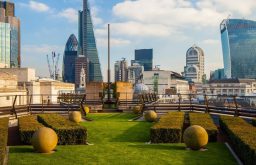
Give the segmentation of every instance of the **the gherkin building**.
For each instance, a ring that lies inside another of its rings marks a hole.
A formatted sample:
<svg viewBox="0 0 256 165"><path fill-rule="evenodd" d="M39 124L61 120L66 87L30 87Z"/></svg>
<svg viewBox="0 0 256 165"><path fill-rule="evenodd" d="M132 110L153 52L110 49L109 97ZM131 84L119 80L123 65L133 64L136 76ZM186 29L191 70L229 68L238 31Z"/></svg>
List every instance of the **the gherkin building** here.
<svg viewBox="0 0 256 165"><path fill-rule="evenodd" d="M63 59L63 80L64 82L75 83L75 61L77 57L78 47L78 41L75 35L73 33L69 38L66 44Z"/></svg>
<svg viewBox="0 0 256 165"><path fill-rule="evenodd" d="M90 9L88 4L88 0L83 0L83 11L79 11L79 31L78 29L79 37L79 54L84 55L88 60L89 61L88 66L89 73L87 73L89 82L102 82L102 76L98 53L94 33L93 26Z"/></svg>

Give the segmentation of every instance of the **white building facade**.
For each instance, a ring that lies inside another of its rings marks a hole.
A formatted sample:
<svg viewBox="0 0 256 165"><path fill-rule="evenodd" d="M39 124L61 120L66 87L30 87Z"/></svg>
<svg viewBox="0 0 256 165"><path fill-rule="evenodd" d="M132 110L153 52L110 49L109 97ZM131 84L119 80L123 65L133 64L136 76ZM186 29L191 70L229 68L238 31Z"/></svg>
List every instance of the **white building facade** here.
<svg viewBox="0 0 256 165"><path fill-rule="evenodd" d="M204 54L203 50L199 47L195 45L194 45L190 48L189 48L186 54L186 65L184 68L184 74L186 79L190 81L197 82L201 82L203 81L204 71Z"/></svg>

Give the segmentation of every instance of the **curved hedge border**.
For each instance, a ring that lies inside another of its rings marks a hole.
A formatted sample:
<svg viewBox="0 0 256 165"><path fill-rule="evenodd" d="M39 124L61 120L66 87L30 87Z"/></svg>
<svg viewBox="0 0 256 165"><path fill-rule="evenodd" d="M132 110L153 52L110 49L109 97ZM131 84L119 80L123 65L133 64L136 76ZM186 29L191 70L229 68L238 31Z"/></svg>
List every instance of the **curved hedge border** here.
<svg viewBox="0 0 256 165"><path fill-rule="evenodd" d="M8 130L9 118L1 118L0 121L0 165L3 165L4 163L5 158L7 150L6 152L6 150L8 138Z"/></svg>
<svg viewBox="0 0 256 165"><path fill-rule="evenodd" d="M87 130L86 128L68 120L62 116L61 116L57 114L42 114L38 115L38 121L46 126L51 128L55 130L58 136L58 144L63 145L83 144L86 144L87 134Z"/></svg>
<svg viewBox="0 0 256 165"><path fill-rule="evenodd" d="M212 142L216 142L217 140L218 130L211 117L209 114L201 113L189 113L190 125L198 125L203 127L207 132L209 137L209 141Z"/></svg>
<svg viewBox="0 0 256 165"><path fill-rule="evenodd" d="M177 143L181 142L182 134L184 119L184 112L171 112L161 117L159 122L157 123L152 127L151 126L150 135L150 139L152 143Z"/></svg>
<svg viewBox="0 0 256 165"><path fill-rule="evenodd" d="M250 165L255 164L256 160L256 128L251 125L241 118L237 117L221 116L220 119L220 126L221 128L228 136L233 145L233 147L236 152L242 161L245 165Z"/></svg>
<svg viewBox="0 0 256 165"><path fill-rule="evenodd" d="M37 117L35 116L26 116L18 118L18 122L19 130L20 134L21 142L25 144L31 144L31 140L33 135L36 130L44 126L45 125L43 125L37 121Z"/></svg>

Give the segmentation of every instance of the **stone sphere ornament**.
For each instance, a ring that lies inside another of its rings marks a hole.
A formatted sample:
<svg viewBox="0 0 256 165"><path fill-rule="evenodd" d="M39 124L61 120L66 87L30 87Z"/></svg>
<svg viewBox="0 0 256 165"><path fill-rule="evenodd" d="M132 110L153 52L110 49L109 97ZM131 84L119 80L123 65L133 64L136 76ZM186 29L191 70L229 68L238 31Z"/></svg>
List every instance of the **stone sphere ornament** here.
<svg viewBox="0 0 256 165"><path fill-rule="evenodd" d="M140 114L142 110L141 105L136 105L138 106L134 106L132 109L133 113L136 114Z"/></svg>
<svg viewBox="0 0 256 165"><path fill-rule="evenodd" d="M208 134L206 130L202 127L198 125L194 125L189 127L184 131L184 133L183 138L184 142L188 148L192 149L193 150L199 150L204 148L208 143Z"/></svg>
<svg viewBox="0 0 256 165"><path fill-rule="evenodd" d="M78 123L82 121L82 117L81 112L77 111L74 111L70 113L69 116L69 120L74 122Z"/></svg>
<svg viewBox="0 0 256 165"><path fill-rule="evenodd" d="M144 119L149 122L153 122L157 120L157 116L158 117L156 112L151 110L147 111L144 113Z"/></svg>
<svg viewBox="0 0 256 165"><path fill-rule="evenodd" d="M58 141L58 137L56 133L53 129L45 127L42 127L35 132L32 137L32 143L33 147L37 152L42 153L50 153L56 148Z"/></svg>

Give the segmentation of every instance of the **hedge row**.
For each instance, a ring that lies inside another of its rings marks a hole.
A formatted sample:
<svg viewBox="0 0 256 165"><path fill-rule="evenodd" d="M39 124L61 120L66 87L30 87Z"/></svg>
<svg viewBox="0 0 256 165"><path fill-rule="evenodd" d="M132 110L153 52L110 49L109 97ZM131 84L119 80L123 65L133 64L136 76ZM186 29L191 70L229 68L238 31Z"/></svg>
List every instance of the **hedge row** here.
<svg viewBox="0 0 256 165"><path fill-rule="evenodd" d="M8 130L9 118L1 118L0 121L0 165L3 165L4 163L5 156L6 154L6 150L8 138Z"/></svg>
<svg viewBox="0 0 256 165"><path fill-rule="evenodd" d="M256 119L252 119L252 125L255 126L256 126Z"/></svg>
<svg viewBox="0 0 256 165"><path fill-rule="evenodd" d="M221 116L220 119L220 126L223 131L227 134L232 144L234 149L242 161L245 165L250 165L255 164L256 160L256 128L251 125L241 118L237 117Z"/></svg>
<svg viewBox="0 0 256 165"><path fill-rule="evenodd" d="M31 140L33 135L36 130L42 127L43 127L43 125L37 121L37 117L35 116L23 116L25 117L20 117L18 120L19 130L21 141L22 143L27 144L31 144Z"/></svg>
<svg viewBox="0 0 256 165"><path fill-rule="evenodd" d="M209 114L201 113L189 113L190 125L198 125L203 127L207 132L209 137L209 141L212 142L216 142L217 140L218 130L211 117Z"/></svg>
<svg viewBox="0 0 256 165"><path fill-rule="evenodd" d="M150 135L150 139L152 143L177 143L181 142L182 137L182 133L184 120L184 112L171 112L161 117L159 122L157 123L152 127L151 126Z"/></svg>
<svg viewBox="0 0 256 165"><path fill-rule="evenodd" d="M83 144L86 144L87 134L87 129L75 123L68 120L62 116L61 116L57 114L40 114L42 115L38 115L38 121L45 125L46 126L51 128L55 130L58 136L58 144L63 145Z"/></svg>

